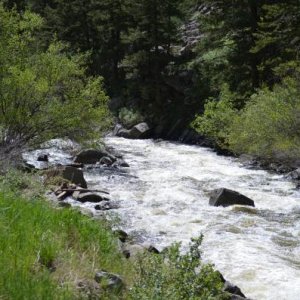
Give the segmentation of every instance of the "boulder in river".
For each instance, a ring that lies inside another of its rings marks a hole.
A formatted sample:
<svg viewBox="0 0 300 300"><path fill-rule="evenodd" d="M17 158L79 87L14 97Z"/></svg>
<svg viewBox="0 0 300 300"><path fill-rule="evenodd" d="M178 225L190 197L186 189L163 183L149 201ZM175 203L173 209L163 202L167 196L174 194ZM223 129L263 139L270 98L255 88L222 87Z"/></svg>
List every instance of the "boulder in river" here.
<svg viewBox="0 0 300 300"><path fill-rule="evenodd" d="M45 175L48 180L52 178L59 177L60 177L69 181L83 188L87 188L87 184L85 180L83 175L83 171L73 167L67 166L61 166L56 168L50 169L45 171Z"/></svg>
<svg viewBox="0 0 300 300"><path fill-rule="evenodd" d="M247 197L235 191L224 188L213 190L210 198L209 203L212 206L221 206L226 207L234 205L242 205L255 207L254 201Z"/></svg>
<svg viewBox="0 0 300 300"><path fill-rule="evenodd" d="M74 161L75 163L88 164L94 164L100 161L101 161L102 158L107 157L113 162L116 161L116 158L105 151L93 149L86 149L88 150L83 150L79 153L76 156Z"/></svg>
<svg viewBox="0 0 300 300"><path fill-rule="evenodd" d="M130 129L129 130L124 128L119 125L115 128L114 132L116 136L122 137L130 139L141 139L148 138L150 134L150 129L149 125L145 122L141 123L140 123L134 126Z"/></svg>
<svg viewBox="0 0 300 300"><path fill-rule="evenodd" d="M149 125L145 122L135 125L130 131L130 138L135 139L139 139L146 138L149 133L150 129Z"/></svg>
<svg viewBox="0 0 300 300"><path fill-rule="evenodd" d="M46 154L40 154L37 159L37 161L42 162L48 162L49 160L48 155Z"/></svg>
<svg viewBox="0 0 300 300"><path fill-rule="evenodd" d="M300 180L300 168L297 169L289 173L288 176L290 178L293 180Z"/></svg>
<svg viewBox="0 0 300 300"><path fill-rule="evenodd" d="M230 294L238 296L244 299L245 298L247 297L242 293L241 289L237 286L236 286L228 281L225 281L223 289L223 291L230 293Z"/></svg>
<svg viewBox="0 0 300 300"><path fill-rule="evenodd" d="M96 193L90 192L85 192L75 191L73 194L73 198L74 198L78 201L84 203L89 202L94 203L98 203L102 201L107 200L107 199L100 195Z"/></svg>

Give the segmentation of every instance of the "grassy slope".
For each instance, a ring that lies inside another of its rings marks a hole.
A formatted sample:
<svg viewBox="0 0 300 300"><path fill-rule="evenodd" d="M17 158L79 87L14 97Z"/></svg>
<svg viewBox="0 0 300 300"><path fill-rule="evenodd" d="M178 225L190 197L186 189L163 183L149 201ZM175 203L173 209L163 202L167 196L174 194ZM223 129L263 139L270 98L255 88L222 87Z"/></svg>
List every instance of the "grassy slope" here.
<svg viewBox="0 0 300 300"><path fill-rule="evenodd" d="M9 299L15 300L74 299L108 299L153 300L182 299L213 300L228 299L228 295L222 293L222 283L217 272L210 266L201 263L200 244L194 243L186 254L181 255L179 246L173 246L164 254L158 255L147 253L135 260L126 260L119 251L118 242L106 221L97 221L83 215L76 209L56 208L43 197L45 187L39 182L38 176L12 171L0 177L0 300ZM124 289L120 292L109 290L99 290L99 286L94 280L95 270L103 270L121 275L128 289Z"/></svg>
<svg viewBox="0 0 300 300"><path fill-rule="evenodd" d="M93 279L96 269L102 269L120 274L130 274L131 268L118 251L116 239L104 223L94 221L72 209L56 209L52 207L45 201L38 200L30 201L24 199L20 196L7 193L0 193L0 299L67 299L82 298L86 293L78 294L77 283L84 280L87 285L93 286ZM114 298L111 293L110 299Z"/></svg>

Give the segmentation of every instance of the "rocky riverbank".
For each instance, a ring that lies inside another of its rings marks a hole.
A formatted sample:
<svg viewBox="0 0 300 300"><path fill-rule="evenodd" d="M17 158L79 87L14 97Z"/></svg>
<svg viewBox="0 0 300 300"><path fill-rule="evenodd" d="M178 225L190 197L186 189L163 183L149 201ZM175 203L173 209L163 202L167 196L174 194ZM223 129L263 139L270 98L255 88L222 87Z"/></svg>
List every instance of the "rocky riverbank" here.
<svg viewBox="0 0 300 300"><path fill-rule="evenodd" d="M57 151L47 148L42 150L38 150L32 153L29 160L31 164L36 163L40 168L44 169L42 173L47 184L52 186L50 191L47 196L52 200L57 201L60 207L68 207L75 204L77 206L83 204L88 203L89 207L93 207L94 211L105 211L118 208L110 198L109 191L90 189L84 177L84 172L98 169L103 171L109 169L119 172L123 169L129 168L129 164L124 160L120 154L103 149L102 150L90 149L81 150L72 148L64 149L68 154L68 158L64 156L64 165L55 165L56 160L53 156L57 155ZM139 244L134 242L134 237L129 236L127 233L120 229L116 229L115 231L120 241L120 250L126 258L133 259L138 255L147 252L158 254L161 252L153 246L145 244ZM225 291L233 295L230 299L245 299L244 295L239 288L227 281L222 277ZM87 213L86 209L82 209L83 213ZM221 195L218 199L224 201ZM237 195L242 199L243 195ZM42 161L44 165L39 165ZM93 214L92 212L87 214Z"/></svg>

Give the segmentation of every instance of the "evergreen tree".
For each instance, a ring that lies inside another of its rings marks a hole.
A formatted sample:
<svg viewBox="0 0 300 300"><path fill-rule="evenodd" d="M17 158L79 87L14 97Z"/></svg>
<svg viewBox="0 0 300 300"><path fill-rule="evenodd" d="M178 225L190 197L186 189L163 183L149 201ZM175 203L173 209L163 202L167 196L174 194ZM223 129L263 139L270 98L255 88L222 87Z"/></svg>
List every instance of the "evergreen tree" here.
<svg viewBox="0 0 300 300"><path fill-rule="evenodd" d="M268 1L263 7L263 16L259 23L259 30L256 36L256 43L252 53L257 53L261 58L261 63L260 67L263 81L272 85L275 82L279 80L279 78L285 75L287 71L291 72L292 69L295 69L295 64L299 63L300 47L300 0L288 0L286 1Z"/></svg>
<svg viewBox="0 0 300 300"><path fill-rule="evenodd" d="M257 67L259 63L259 59L256 54L250 51L255 43L255 37L261 12L262 1L250 0L217 1L211 0L205 0L201 2L204 11L200 16L199 23L203 34L203 38L199 44L198 49L198 55L196 61L211 83L212 94L219 92L221 84L228 83L231 89L237 91L242 96L246 96L259 86L259 75Z"/></svg>
<svg viewBox="0 0 300 300"><path fill-rule="evenodd" d="M178 37L177 33L181 15L179 8L179 0L157 1L159 0L138 0L132 6L131 15L133 18L130 28L129 35L124 38L124 42L128 44L127 53L123 63L131 88L130 93L143 100L139 105L143 108L148 108L160 111L164 106L164 78L166 75L166 67L175 60L173 46L178 43Z"/></svg>

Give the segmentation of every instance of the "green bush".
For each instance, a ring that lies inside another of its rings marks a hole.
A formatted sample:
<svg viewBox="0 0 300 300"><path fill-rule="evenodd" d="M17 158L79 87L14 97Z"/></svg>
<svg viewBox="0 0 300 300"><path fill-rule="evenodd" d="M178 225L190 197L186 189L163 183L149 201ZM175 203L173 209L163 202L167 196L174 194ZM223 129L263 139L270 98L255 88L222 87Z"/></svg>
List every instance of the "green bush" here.
<svg viewBox="0 0 300 300"><path fill-rule="evenodd" d="M222 292L223 283L221 281L219 273L213 270L211 265L204 264L201 260L201 252L199 249L203 237L198 239L194 239L190 246L189 251L185 254L180 254L180 244L176 244L167 249L160 255L145 255L136 263L138 275L137 280L130 292L129 299L136 300L158 300L167 299L178 300L183 299L196 300L215 300L228 299L228 296Z"/></svg>
<svg viewBox="0 0 300 300"><path fill-rule="evenodd" d="M38 34L43 24L43 20L38 15L28 12L20 14L14 11L7 11L0 5L0 126L0 147L6 148L6 152L21 146L37 144L51 138L67 136L77 140L92 138L109 125L111 120L107 104L108 98L102 88L102 77L86 77L85 72L85 62L88 55L66 55L66 46L55 40L45 51L40 44Z"/></svg>
<svg viewBox="0 0 300 300"><path fill-rule="evenodd" d="M119 112L118 117L122 125L123 125L127 128L130 128L139 123L143 121L144 119L141 114L137 111L124 107L119 110Z"/></svg>
<svg viewBox="0 0 300 300"><path fill-rule="evenodd" d="M230 131L229 129L232 122L236 115L237 111L234 107L234 102L236 95L229 91L228 85L224 85L220 94L219 99L210 99L205 105L205 110L203 115L198 115L191 125L194 129L203 134L214 139L219 146L227 147L227 142Z"/></svg>
<svg viewBox="0 0 300 300"><path fill-rule="evenodd" d="M282 84L275 85L272 90L265 88L260 90L257 94L253 95L251 99L243 110L238 114L236 118L233 118L232 123L229 127L230 134L228 140L231 149L238 153L248 153L273 158L295 159L299 158L300 152L300 85L299 81L291 78L286 78Z"/></svg>

